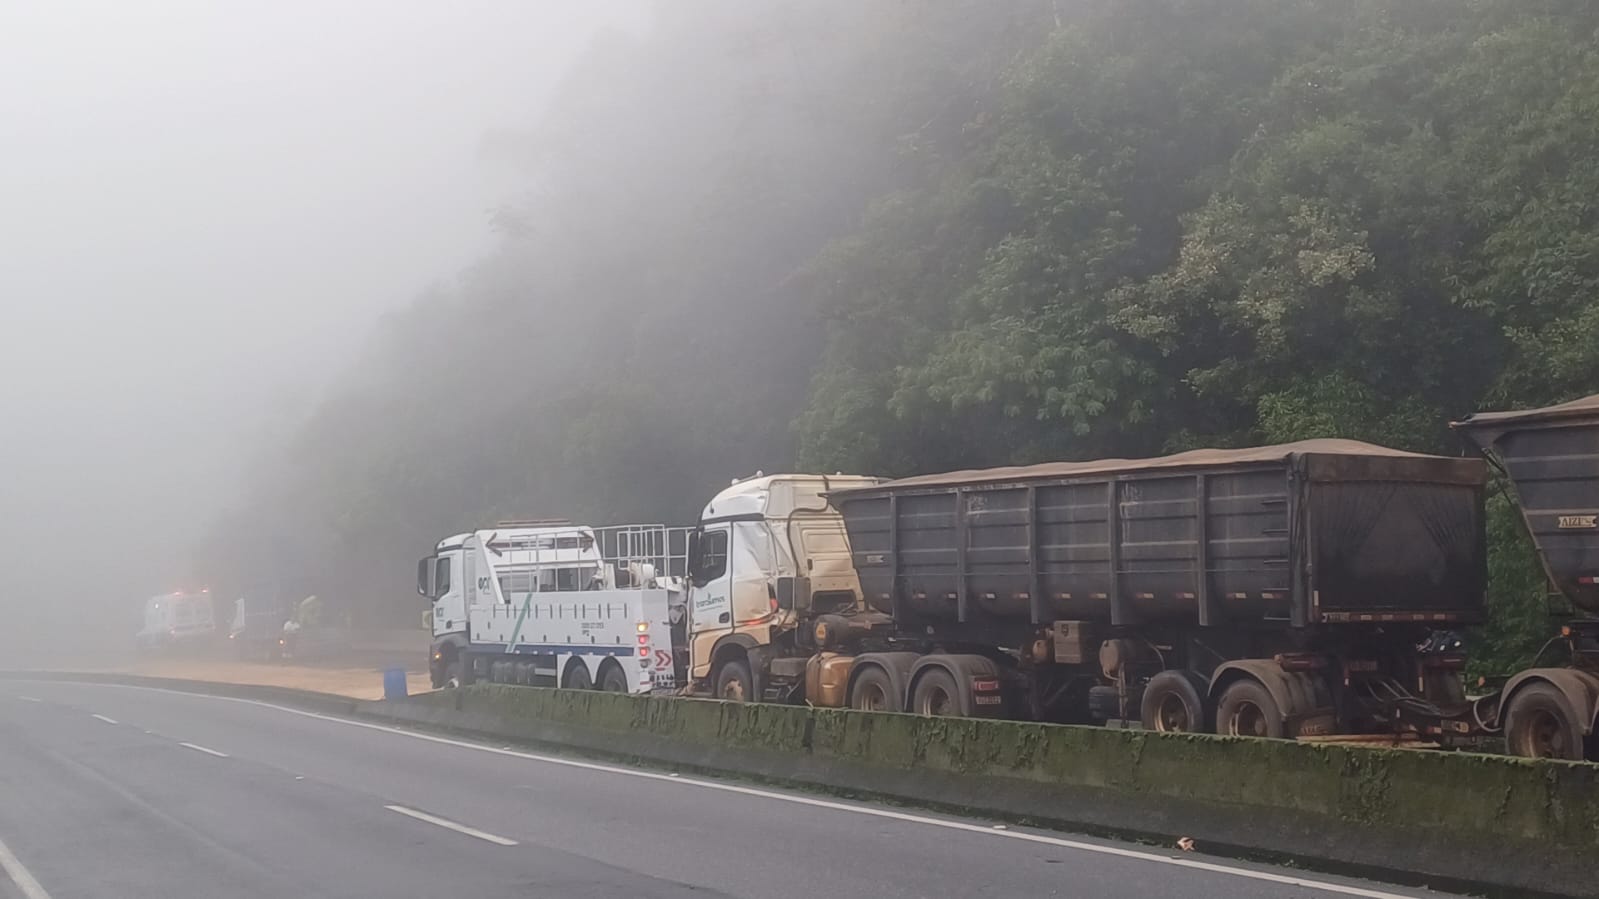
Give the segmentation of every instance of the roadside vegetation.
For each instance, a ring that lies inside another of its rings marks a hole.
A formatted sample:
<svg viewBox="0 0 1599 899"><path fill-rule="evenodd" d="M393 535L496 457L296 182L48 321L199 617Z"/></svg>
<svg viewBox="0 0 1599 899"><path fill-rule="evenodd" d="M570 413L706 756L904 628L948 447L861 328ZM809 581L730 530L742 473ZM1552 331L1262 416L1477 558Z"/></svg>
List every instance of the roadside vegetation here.
<svg viewBox="0 0 1599 899"><path fill-rule="evenodd" d="M441 534L504 518L690 521L704 498L732 476L788 468L895 475L1048 459L1149 454L1337 435L1427 452L1461 453L1446 422L1479 409L1537 405L1599 391L1599 6L1571 0L966 0L883 2L661 3L648 33L599 40L540 119L488 142L487 153L526 172L528 189L495 213L500 249L385 323L315 413L262 453L253 490L194 556L210 584L260 584L289 569L363 622L413 624L423 608L408 601L412 563ZM1494 621L1475 640L1483 671L1523 662L1546 631L1542 579L1511 503L1490 501Z"/></svg>

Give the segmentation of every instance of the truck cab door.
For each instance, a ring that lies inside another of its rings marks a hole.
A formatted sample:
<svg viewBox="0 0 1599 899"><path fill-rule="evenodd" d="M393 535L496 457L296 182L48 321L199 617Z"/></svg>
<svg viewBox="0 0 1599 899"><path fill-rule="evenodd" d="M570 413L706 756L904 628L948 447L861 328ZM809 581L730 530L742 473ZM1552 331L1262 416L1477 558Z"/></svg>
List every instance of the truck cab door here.
<svg viewBox="0 0 1599 899"><path fill-rule="evenodd" d="M456 549L439 555L433 562L432 592L433 632L435 637L466 631L466 608L464 598L462 567L463 551Z"/></svg>
<svg viewBox="0 0 1599 899"><path fill-rule="evenodd" d="M733 630L732 609L732 585L729 562L731 554L732 528L728 522L706 526L699 535L694 568L691 572L691 586L689 600L689 619L691 678L702 679L709 676L712 649L718 640Z"/></svg>

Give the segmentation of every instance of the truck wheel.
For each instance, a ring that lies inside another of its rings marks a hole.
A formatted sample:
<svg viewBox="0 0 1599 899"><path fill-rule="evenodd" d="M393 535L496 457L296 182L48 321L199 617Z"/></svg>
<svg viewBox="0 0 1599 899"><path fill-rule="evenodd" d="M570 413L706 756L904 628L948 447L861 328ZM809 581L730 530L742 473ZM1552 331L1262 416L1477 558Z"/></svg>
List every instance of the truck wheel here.
<svg viewBox="0 0 1599 899"><path fill-rule="evenodd" d="M715 692L716 698L734 702L746 702L754 700L753 680L749 663L742 659L732 659L723 663L719 669L715 681Z"/></svg>
<svg viewBox="0 0 1599 899"><path fill-rule="evenodd" d="M593 689L593 681L585 663L579 659L575 659L568 664L565 682L561 685L567 689L582 690L588 690Z"/></svg>
<svg viewBox="0 0 1599 899"><path fill-rule="evenodd" d="M964 713L958 684L953 676L943 668L926 669L917 682L913 692L912 704L914 713L925 716L940 716L963 717Z"/></svg>
<svg viewBox="0 0 1599 899"><path fill-rule="evenodd" d="M887 672L875 666L864 669L857 678L851 690L850 707L861 711L895 712L902 711L902 700Z"/></svg>
<svg viewBox="0 0 1599 899"><path fill-rule="evenodd" d="M1204 704L1195 685L1183 671L1167 670L1155 674L1145 687L1141 704L1141 719L1144 729L1164 733L1196 733L1205 730L1206 718Z"/></svg>
<svg viewBox="0 0 1599 899"><path fill-rule="evenodd" d="M1282 738L1285 733L1284 721L1276 701L1262 684L1252 679L1240 679L1228 686L1223 692L1218 702L1216 722L1217 734L1271 738Z"/></svg>
<svg viewBox="0 0 1599 899"><path fill-rule="evenodd" d="M1513 755L1528 758L1545 758L1581 761L1584 757L1584 742L1580 729L1570 717L1561 692L1549 683L1535 683L1517 691L1509 704L1504 731L1507 751Z"/></svg>
<svg viewBox="0 0 1599 899"><path fill-rule="evenodd" d="M620 665L612 663L603 667L600 673L600 689L605 692L628 693L628 684L627 679Z"/></svg>

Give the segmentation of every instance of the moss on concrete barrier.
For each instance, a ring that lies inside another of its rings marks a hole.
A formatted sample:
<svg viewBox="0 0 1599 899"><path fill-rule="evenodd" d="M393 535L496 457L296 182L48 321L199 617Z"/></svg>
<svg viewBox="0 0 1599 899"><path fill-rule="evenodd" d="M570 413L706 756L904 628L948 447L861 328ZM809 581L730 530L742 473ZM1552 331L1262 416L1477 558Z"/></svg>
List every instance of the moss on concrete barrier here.
<svg viewBox="0 0 1599 899"><path fill-rule="evenodd" d="M521 739L693 768L863 793L1086 830L1168 839L1190 835L1203 847L1294 856L1323 863L1397 872L1439 882L1578 896L1599 896L1599 765L1419 751L1403 751L965 719L952 719L511 687L477 687L361 706L360 714Z"/></svg>

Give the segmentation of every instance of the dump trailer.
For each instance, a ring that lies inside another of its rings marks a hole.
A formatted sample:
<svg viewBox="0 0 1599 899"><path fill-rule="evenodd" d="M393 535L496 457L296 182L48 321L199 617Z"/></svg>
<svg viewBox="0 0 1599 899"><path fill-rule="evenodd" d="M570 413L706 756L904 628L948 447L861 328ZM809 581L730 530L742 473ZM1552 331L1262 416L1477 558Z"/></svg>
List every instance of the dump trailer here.
<svg viewBox="0 0 1599 899"><path fill-rule="evenodd" d="M1538 654L1531 668L1513 674L1494 697L1485 725L1503 732L1507 752L1524 756L1599 760L1599 394L1555 406L1524 411L1477 414L1452 425L1505 475L1547 575L1552 592L1564 598L1578 617L1560 626Z"/></svg>
<svg viewBox="0 0 1599 899"><path fill-rule="evenodd" d="M1235 450L1202 450L1154 459L1063 463L959 472L883 482L865 479L828 490L829 510L840 516L859 594L820 593L803 568L760 582L771 598L767 620L793 623L735 660L736 677L749 668L759 697L876 710L1140 725L1157 730L1284 736L1368 735L1450 741L1477 735L1459 674L1465 661L1457 642L1435 634L1481 620L1486 580L1483 512L1487 467L1481 460L1425 456L1342 439ZM690 605L697 615L723 559L695 551ZM727 667L713 656L707 681L722 685Z"/></svg>

